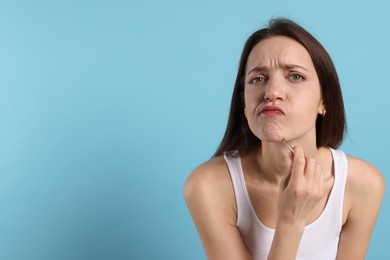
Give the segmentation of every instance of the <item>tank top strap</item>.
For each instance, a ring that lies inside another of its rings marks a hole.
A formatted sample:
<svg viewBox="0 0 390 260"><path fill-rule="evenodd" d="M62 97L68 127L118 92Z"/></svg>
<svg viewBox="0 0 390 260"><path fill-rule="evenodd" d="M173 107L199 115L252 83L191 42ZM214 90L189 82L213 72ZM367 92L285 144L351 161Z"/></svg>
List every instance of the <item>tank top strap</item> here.
<svg viewBox="0 0 390 260"><path fill-rule="evenodd" d="M236 226L239 227L243 220L243 215L248 212L246 199L245 192L245 181L242 173L241 172L241 160L238 151L231 152L224 152L224 158L227 164L229 172L233 186L236 202L237 212L237 221Z"/></svg>
<svg viewBox="0 0 390 260"><path fill-rule="evenodd" d="M345 188L347 177L348 167L348 163L347 158L344 152L340 150L337 150L330 148L333 157L335 181L334 182L333 193L334 191L333 204L334 209L338 214L338 223L340 230L342 226L343 209Z"/></svg>

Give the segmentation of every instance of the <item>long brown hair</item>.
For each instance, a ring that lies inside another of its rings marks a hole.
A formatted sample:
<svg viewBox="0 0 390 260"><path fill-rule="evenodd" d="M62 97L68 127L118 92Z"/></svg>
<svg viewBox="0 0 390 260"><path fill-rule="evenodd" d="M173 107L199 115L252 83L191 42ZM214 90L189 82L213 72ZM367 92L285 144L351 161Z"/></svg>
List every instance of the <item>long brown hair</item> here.
<svg viewBox="0 0 390 260"><path fill-rule="evenodd" d="M213 157L221 155L226 151L232 151L236 150L242 154L248 152L256 146L261 144L261 140L256 137L250 130L246 119L244 115L244 105L243 96L246 64L250 53L257 43L263 40L276 36L286 36L298 42L306 48L312 60L319 79L323 101L326 111L326 117L318 116L316 122L316 143L317 147L325 146L335 148L339 147L343 140L346 129L345 111L343 101L340 85L337 73L333 63L328 53L318 40L303 28L291 20L282 18L270 20L268 27L255 31L248 39L243 49L241 56L233 93L227 127L223 138L218 148Z"/></svg>

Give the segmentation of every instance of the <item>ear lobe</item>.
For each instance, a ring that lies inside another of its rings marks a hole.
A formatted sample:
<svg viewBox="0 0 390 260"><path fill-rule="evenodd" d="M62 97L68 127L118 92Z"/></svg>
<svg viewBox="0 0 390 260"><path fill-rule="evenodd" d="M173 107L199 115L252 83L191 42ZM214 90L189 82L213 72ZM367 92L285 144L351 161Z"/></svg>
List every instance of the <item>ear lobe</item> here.
<svg viewBox="0 0 390 260"><path fill-rule="evenodd" d="M326 113L326 109L324 105L322 100L321 99L321 103L319 107L318 108L318 114L319 114L323 117L324 117Z"/></svg>
<svg viewBox="0 0 390 260"><path fill-rule="evenodd" d="M319 114L323 117L325 117L326 113L326 111L325 107L323 107L319 109L318 114Z"/></svg>

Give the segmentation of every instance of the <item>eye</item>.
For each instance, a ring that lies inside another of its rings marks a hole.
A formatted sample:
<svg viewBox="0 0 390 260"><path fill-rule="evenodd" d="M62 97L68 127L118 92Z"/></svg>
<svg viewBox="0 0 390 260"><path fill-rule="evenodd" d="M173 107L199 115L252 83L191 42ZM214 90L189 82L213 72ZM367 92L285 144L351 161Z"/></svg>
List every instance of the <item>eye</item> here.
<svg viewBox="0 0 390 260"><path fill-rule="evenodd" d="M298 74L293 74L288 77L293 81L301 81L305 79L302 75Z"/></svg>
<svg viewBox="0 0 390 260"><path fill-rule="evenodd" d="M251 78L248 83L253 84L262 83L266 81L267 79L263 76L256 76L252 78Z"/></svg>

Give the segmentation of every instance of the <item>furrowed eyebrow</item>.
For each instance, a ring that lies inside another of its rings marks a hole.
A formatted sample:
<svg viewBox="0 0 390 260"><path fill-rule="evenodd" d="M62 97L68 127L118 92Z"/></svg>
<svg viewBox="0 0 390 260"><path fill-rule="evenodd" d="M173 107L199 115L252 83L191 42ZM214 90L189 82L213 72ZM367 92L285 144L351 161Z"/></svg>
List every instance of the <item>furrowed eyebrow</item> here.
<svg viewBox="0 0 390 260"><path fill-rule="evenodd" d="M266 71L266 67L264 66L260 67L255 67L248 72L247 75L247 77L250 73L255 72L259 72Z"/></svg>
<svg viewBox="0 0 390 260"><path fill-rule="evenodd" d="M298 68L302 69L306 71L309 71L304 66L296 64L286 64L281 67L284 69L290 70ZM256 66L247 73L247 77L250 73L254 72L258 72L267 71L267 67L263 66Z"/></svg>
<svg viewBox="0 0 390 260"><path fill-rule="evenodd" d="M306 71L307 71L309 70L304 67L300 65L296 64L287 64L283 66L284 68L289 69L294 69L298 68L302 69Z"/></svg>

